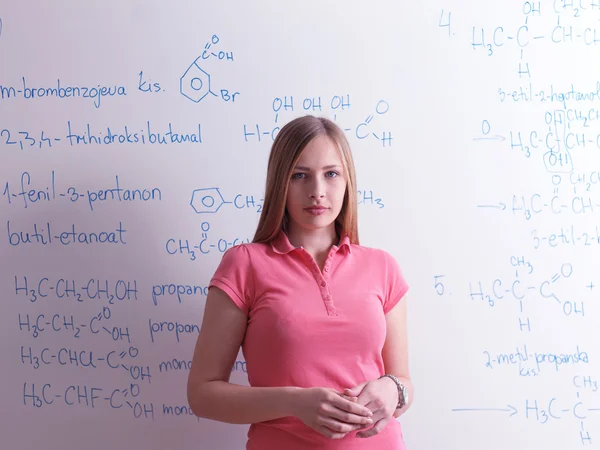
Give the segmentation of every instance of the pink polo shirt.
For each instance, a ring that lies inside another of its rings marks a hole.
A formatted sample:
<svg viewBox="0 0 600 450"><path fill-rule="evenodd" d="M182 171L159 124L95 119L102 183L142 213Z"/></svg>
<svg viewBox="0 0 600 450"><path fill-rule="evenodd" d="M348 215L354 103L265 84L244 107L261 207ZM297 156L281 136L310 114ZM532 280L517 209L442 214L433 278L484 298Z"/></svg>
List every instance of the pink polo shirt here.
<svg viewBox="0 0 600 450"><path fill-rule="evenodd" d="M294 386L301 387L328 387L339 391L379 377L385 373L381 354L386 335L385 315L406 293L408 286L395 259L385 251L352 244L345 234L337 245L331 247L322 272L310 254L301 247L293 247L285 233L281 232L270 244L241 244L226 251L209 285L221 288L248 317L247 329L242 346L250 386L262 387ZM355 431L338 440L329 439L304 424L299 419L291 416L250 425L246 450L366 449L405 450L400 423L392 419L383 431L371 438L355 438Z"/></svg>

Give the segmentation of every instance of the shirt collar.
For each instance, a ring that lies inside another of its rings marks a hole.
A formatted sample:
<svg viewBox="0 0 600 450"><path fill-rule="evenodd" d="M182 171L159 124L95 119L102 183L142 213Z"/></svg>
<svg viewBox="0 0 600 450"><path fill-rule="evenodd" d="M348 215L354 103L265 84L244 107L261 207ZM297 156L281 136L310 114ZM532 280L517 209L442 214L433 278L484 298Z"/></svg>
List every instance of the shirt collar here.
<svg viewBox="0 0 600 450"><path fill-rule="evenodd" d="M275 238L270 243L272 248L275 253L282 254L287 254L292 251L298 249L291 244L287 235L283 230L279 230L279 231ZM345 232L341 237L338 245L334 245L333 248L337 250L342 248L346 249L348 253L351 253L351 248L349 236Z"/></svg>

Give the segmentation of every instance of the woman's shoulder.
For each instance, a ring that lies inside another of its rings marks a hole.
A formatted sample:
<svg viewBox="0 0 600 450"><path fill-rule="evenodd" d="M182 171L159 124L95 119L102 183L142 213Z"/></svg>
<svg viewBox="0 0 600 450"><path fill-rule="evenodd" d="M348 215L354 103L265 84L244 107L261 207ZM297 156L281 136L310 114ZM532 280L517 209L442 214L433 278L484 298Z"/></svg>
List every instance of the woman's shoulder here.
<svg viewBox="0 0 600 450"><path fill-rule="evenodd" d="M228 248L225 252L229 257L238 258L244 258L266 254L270 244L250 242L241 242L243 243L238 243Z"/></svg>
<svg viewBox="0 0 600 450"><path fill-rule="evenodd" d="M351 244L351 250L352 254L357 256L354 258L362 265L376 265L381 268L388 268L394 270L399 269L399 263L395 256L389 251L383 248L364 246L365 245Z"/></svg>
<svg viewBox="0 0 600 450"><path fill-rule="evenodd" d="M376 268L376 272L383 274L387 283L390 282L393 284L398 283L404 289L406 284L400 264L390 251L380 248L357 245L352 249L354 254L359 254L356 265L362 267L367 267Z"/></svg>
<svg viewBox="0 0 600 450"><path fill-rule="evenodd" d="M384 249L376 247L372 247L359 244L350 244L352 253L364 257L377 258L382 259L386 259L393 258L391 253Z"/></svg>

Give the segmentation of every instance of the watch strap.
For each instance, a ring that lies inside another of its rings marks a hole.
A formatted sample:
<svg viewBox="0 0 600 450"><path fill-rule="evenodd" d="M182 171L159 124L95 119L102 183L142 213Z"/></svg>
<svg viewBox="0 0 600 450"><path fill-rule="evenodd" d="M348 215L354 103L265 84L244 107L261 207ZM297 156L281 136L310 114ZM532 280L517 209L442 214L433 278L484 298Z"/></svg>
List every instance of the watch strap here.
<svg viewBox="0 0 600 450"><path fill-rule="evenodd" d="M398 391L398 403L396 407L396 409L400 409L401 408L406 404L405 391L406 389L403 383L395 376L391 374L385 374L378 378L380 379L386 377L390 378L391 379L396 383Z"/></svg>

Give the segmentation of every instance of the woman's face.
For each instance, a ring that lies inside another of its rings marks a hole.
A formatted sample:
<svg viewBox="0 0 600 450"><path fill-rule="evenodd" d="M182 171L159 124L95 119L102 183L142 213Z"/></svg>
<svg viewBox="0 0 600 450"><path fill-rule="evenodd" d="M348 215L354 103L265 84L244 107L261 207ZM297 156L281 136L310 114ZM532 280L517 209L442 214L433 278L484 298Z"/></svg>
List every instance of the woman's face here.
<svg viewBox="0 0 600 450"><path fill-rule="evenodd" d="M343 170L342 161L333 141L328 136L318 136L307 145L302 152L290 179L286 202L286 206L292 226L310 230L333 226L342 208L347 182L346 175Z"/></svg>

